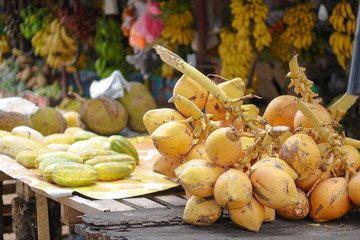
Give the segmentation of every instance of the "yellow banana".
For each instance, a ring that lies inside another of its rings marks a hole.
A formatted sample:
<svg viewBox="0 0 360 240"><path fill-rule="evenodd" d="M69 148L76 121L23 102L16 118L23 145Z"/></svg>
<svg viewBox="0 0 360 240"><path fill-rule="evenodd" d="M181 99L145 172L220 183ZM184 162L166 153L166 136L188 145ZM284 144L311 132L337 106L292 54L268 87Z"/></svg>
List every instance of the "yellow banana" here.
<svg viewBox="0 0 360 240"><path fill-rule="evenodd" d="M72 51L76 51L77 50L76 41L68 35L64 26L61 26L60 29L60 37L68 48Z"/></svg>

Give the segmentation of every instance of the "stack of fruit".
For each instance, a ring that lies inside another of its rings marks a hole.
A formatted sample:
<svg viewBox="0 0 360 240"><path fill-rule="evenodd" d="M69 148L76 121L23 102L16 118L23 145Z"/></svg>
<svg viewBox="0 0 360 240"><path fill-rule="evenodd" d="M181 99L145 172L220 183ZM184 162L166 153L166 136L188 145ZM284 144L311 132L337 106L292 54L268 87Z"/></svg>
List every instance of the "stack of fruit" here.
<svg viewBox="0 0 360 240"><path fill-rule="evenodd" d="M35 59L29 56L22 55L18 55L16 63L18 64L19 70L16 75L16 80L17 78L18 82L26 84L26 87L34 91L38 89L42 88L46 86L48 82L47 79L47 75L49 74L49 70L47 65L38 65L33 63L35 63Z"/></svg>
<svg viewBox="0 0 360 240"><path fill-rule="evenodd" d="M124 137L120 135L115 135L108 137L104 137L80 128L72 127L68 128L62 133L55 133L45 136L40 132L29 126L20 125L9 131L1 130L0 141L0 147L1 153L9 156L15 159L20 164L28 168L37 168L44 179L62 186L70 186L75 187L89 185L96 181L111 181L121 179L127 177L134 171L136 166L139 162L139 156L133 145Z"/></svg>
<svg viewBox="0 0 360 240"><path fill-rule="evenodd" d="M49 23L51 18L51 14L48 8L40 8L30 5L24 9L20 12L20 16L23 20L23 23L20 24L20 29L23 36L27 39L28 39L32 38L35 34L37 32Z"/></svg>
<svg viewBox="0 0 360 240"><path fill-rule="evenodd" d="M255 57L255 51L260 51L269 46L271 42L271 36L267 29L265 22L267 18L268 10L267 6L261 1L245 0L233 0L230 6L234 18L232 24L234 31L225 26L220 34L221 42L219 49L219 54L222 60L221 75L228 79L239 77L246 79L249 77L250 71ZM252 87L247 89L247 92L254 92L256 87L257 77L254 75L251 85Z"/></svg>
<svg viewBox="0 0 360 240"><path fill-rule="evenodd" d="M197 70L163 47L154 46L163 61L180 71L184 74L175 87L172 101L177 109L159 109L147 112L144 117L144 122L159 153L160 157L154 165L154 170L170 177L176 177L187 193L188 198L183 217L185 222L196 225L212 225L219 217L223 209L227 209L233 222L242 227L252 231L259 231L263 221L274 221L276 212L285 219L301 219L309 215L315 222L324 222L340 218L350 211L353 205L360 206L359 181L360 154L356 148L360 148L360 141L346 137L344 133L340 134L333 128L357 98L346 94L339 101L327 110L320 104L321 98L310 89L314 83L305 76L305 69L300 67L295 56L290 62L290 71L288 75L291 79L291 86L300 97L285 95L275 98L267 107L263 116L259 116L259 111L255 106L242 103L250 96L244 96L244 82L239 77L228 82L228 87L217 85Z"/></svg>
<svg viewBox="0 0 360 240"><path fill-rule="evenodd" d="M164 28L160 36L171 45L176 43L182 45L189 45L192 41L194 37L194 30L192 29L192 25L194 21L192 14L190 10L190 5L188 1L182 1L181 3L171 0L173 1L166 2L163 7L169 11L165 20Z"/></svg>
<svg viewBox="0 0 360 240"><path fill-rule="evenodd" d="M269 48L269 50L272 56L277 59L286 64L291 57L293 52L293 48L291 43L290 43L285 39L281 37L281 36L285 29L283 20L279 20L275 22L274 22L270 29L272 37L272 43Z"/></svg>
<svg viewBox="0 0 360 240"><path fill-rule="evenodd" d="M333 10L332 14L329 19L329 20L335 31L336 32L332 33L329 39L329 43L333 50L333 51L337 57L337 60L340 66L346 71L348 66L347 66L352 55L353 47L353 41L355 32L356 20L356 16L353 11L352 7L350 3L346 1L342 1L337 4Z"/></svg>
<svg viewBox="0 0 360 240"><path fill-rule="evenodd" d="M161 33L161 38L166 42L165 45L170 49L174 49L180 45L185 46L190 45L194 38L195 33L192 27L194 20L192 15L189 1L181 1L181 4L177 1L172 0L172 1L163 2L162 8L164 21L164 27ZM173 76L174 72L172 68L166 64L161 65L161 76L170 80Z"/></svg>
<svg viewBox="0 0 360 240"><path fill-rule="evenodd" d="M32 37L31 42L35 50L34 51L35 56L41 55L39 56L46 58L46 63L51 67L55 68L59 68L68 62L72 62L75 58L78 48L76 41L73 37L69 36L65 28L60 22L58 18L55 18L50 24L41 29ZM76 64L77 67L83 67L85 64L85 54L82 52ZM66 70L70 71L75 69L69 68Z"/></svg>
<svg viewBox="0 0 360 240"><path fill-rule="evenodd" d="M127 76L128 71L128 67L126 66L125 55L126 55L124 45L120 43L122 42L122 38L121 23L113 17L106 18L98 18L96 22L95 49L98 56L97 60L95 62L95 68L98 74L102 78L108 77L114 70L120 70L124 76Z"/></svg>
<svg viewBox="0 0 360 240"><path fill-rule="evenodd" d="M309 48L312 43L316 37L313 31L314 25L317 19L316 15L314 11L312 11L315 7L313 3L309 1L297 4L296 6L286 11L283 20L286 25L287 25L285 30L282 34L282 38L285 40L295 48L299 50Z"/></svg>
<svg viewBox="0 0 360 240"><path fill-rule="evenodd" d="M5 59L4 55L10 52L11 52L11 47L9 42L9 38L5 30L5 18L6 17L2 16L0 18L0 62L1 62Z"/></svg>

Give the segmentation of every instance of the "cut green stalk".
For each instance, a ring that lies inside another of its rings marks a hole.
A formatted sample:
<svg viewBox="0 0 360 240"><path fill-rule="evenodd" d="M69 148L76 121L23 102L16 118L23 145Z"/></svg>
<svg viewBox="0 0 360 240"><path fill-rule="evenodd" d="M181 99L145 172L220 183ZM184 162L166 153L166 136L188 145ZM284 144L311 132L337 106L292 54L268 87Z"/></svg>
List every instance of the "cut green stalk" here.
<svg viewBox="0 0 360 240"><path fill-rule="evenodd" d="M354 105L354 104L358 98L358 96L352 95L347 94L349 93L345 93L341 98L328 108L328 109L330 116L334 121L339 122L343 116L352 105Z"/></svg>
<svg viewBox="0 0 360 240"><path fill-rule="evenodd" d="M358 149L360 149L360 140L353 139L348 137L345 137L344 144L351 145Z"/></svg>

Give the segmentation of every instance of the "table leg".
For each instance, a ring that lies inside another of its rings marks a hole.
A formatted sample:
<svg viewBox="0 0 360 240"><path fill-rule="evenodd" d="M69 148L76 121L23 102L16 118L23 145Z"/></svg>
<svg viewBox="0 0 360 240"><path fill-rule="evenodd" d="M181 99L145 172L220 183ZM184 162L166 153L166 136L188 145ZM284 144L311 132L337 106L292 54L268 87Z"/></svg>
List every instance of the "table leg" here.
<svg viewBox="0 0 360 240"><path fill-rule="evenodd" d="M36 201L37 221L38 240L46 240L50 239L49 224L48 207L47 198L39 193L35 193Z"/></svg>
<svg viewBox="0 0 360 240"><path fill-rule="evenodd" d="M3 207L3 197L2 199L3 193L3 181L0 181L0 240L3 240L4 226Z"/></svg>

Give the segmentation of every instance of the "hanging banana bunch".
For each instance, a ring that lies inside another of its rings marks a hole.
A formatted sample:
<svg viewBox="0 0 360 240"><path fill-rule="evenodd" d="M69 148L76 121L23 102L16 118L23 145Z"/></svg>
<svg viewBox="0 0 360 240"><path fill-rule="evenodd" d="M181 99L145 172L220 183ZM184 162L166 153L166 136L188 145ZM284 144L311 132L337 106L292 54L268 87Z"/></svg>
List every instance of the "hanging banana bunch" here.
<svg viewBox="0 0 360 240"><path fill-rule="evenodd" d="M230 79L240 77L247 81L255 56L255 52L263 50L264 47L268 47L271 42L271 36L268 30L265 22L267 18L268 9L262 0L232 0L230 7L234 18L232 24L232 28L224 27L220 33L221 43L219 47L219 54L222 61L222 65L220 74L225 78ZM257 81L257 77L254 75L252 79L251 86L247 86L247 93L251 93L255 91Z"/></svg>
<svg viewBox="0 0 360 240"><path fill-rule="evenodd" d="M313 3L309 1L297 4L295 7L291 8L285 12L283 20L287 26L281 37L298 50L305 49L305 50L309 48L314 40L315 40L316 36L313 30L316 19L317 21L316 13L313 11L315 7Z"/></svg>
<svg viewBox="0 0 360 240"><path fill-rule="evenodd" d="M253 48L249 38L242 39L240 35L235 32L234 29L229 26L226 26L221 29L220 35L221 43L219 46L219 54L222 59L221 76L227 79L232 79L238 77L246 78L252 63L253 55Z"/></svg>
<svg viewBox="0 0 360 240"><path fill-rule="evenodd" d="M186 46L190 45L194 38L195 34L193 27L194 20L193 16L191 12L191 6L189 1L180 1L171 0L159 3L162 9L164 22L164 27L161 33L161 39L165 42L164 45L165 46L172 51L178 52L178 46ZM166 64L162 64L161 69L161 76L164 78L171 79L174 74L173 70L170 66Z"/></svg>
<svg viewBox="0 0 360 240"><path fill-rule="evenodd" d="M52 22L41 29L32 37L31 42L34 48L34 55L46 58L46 63L51 67L55 68L59 68L66 62L71 62L75 57L77 50L76 40L67 34L65 27L61 24L58 18L55 18ZM77 63L77 67L83 67L85 64L85 56L82 52ZM67 71L72 71L75 69L72 67L68 67Z"/></svg>
<svg viewBox="0 0 360 240"><path fill-rule="evenodd" d="M279 20L275 22L274 22L270 29L271 30L272 42L269 48L270 53L274 58L279 59L282 63L287 64L288 62L292 57L293 48L291 44L285 39L281 37L281 36L285 29L284 30L284 25L283 20Z"/></svg>
<svg viewBox="0 0 360 240"><path fill-rule="evenodd" d="M238 34L244 38L252 36L255 40L254 46L257 50L261 51L265 46L268 47L271 42L271 35L268 30L265 22L267 18L268 10L267 6L263 2L262 0L232 0L230 7L234 17L232 25L238 32Z"/></svg>
<svg viewBox="0 0 360 240"><path fill-rule="evenodd" d="M329 18L330 23L333 27L336 32L332 33L329 39L329 43L332 48L334 53L337 57L337 60L340 66L346 71L348 63L351 58L353 49L353 43L355 31L356 23L356 17L350 3L346 1L342 1L335 6L332 12L332 14Z"/></svg>
<svg viewBox="0 0 360 240"><path fill-rule="evenodd" d="M5 15L4 15L0 17L0 61L1 63L4 59L5 58L4 55L11 52L11 47L9 41L9 36L7 36L7 35L4 29L5 29L5 17L6 19Z"/></svg>
<svg viewBox="0 0 360 240"><path fill-rule="evenodd" d="M194 21L193 16L190 10L190 5L185 0L183 4L176 1L172 0L164 4L164 8L169 9L168 17L165 19L164 26L161 36L164 40L168 41L170 44L189 45L192 41L194 37L194 31L192 25Z"/></svg>

